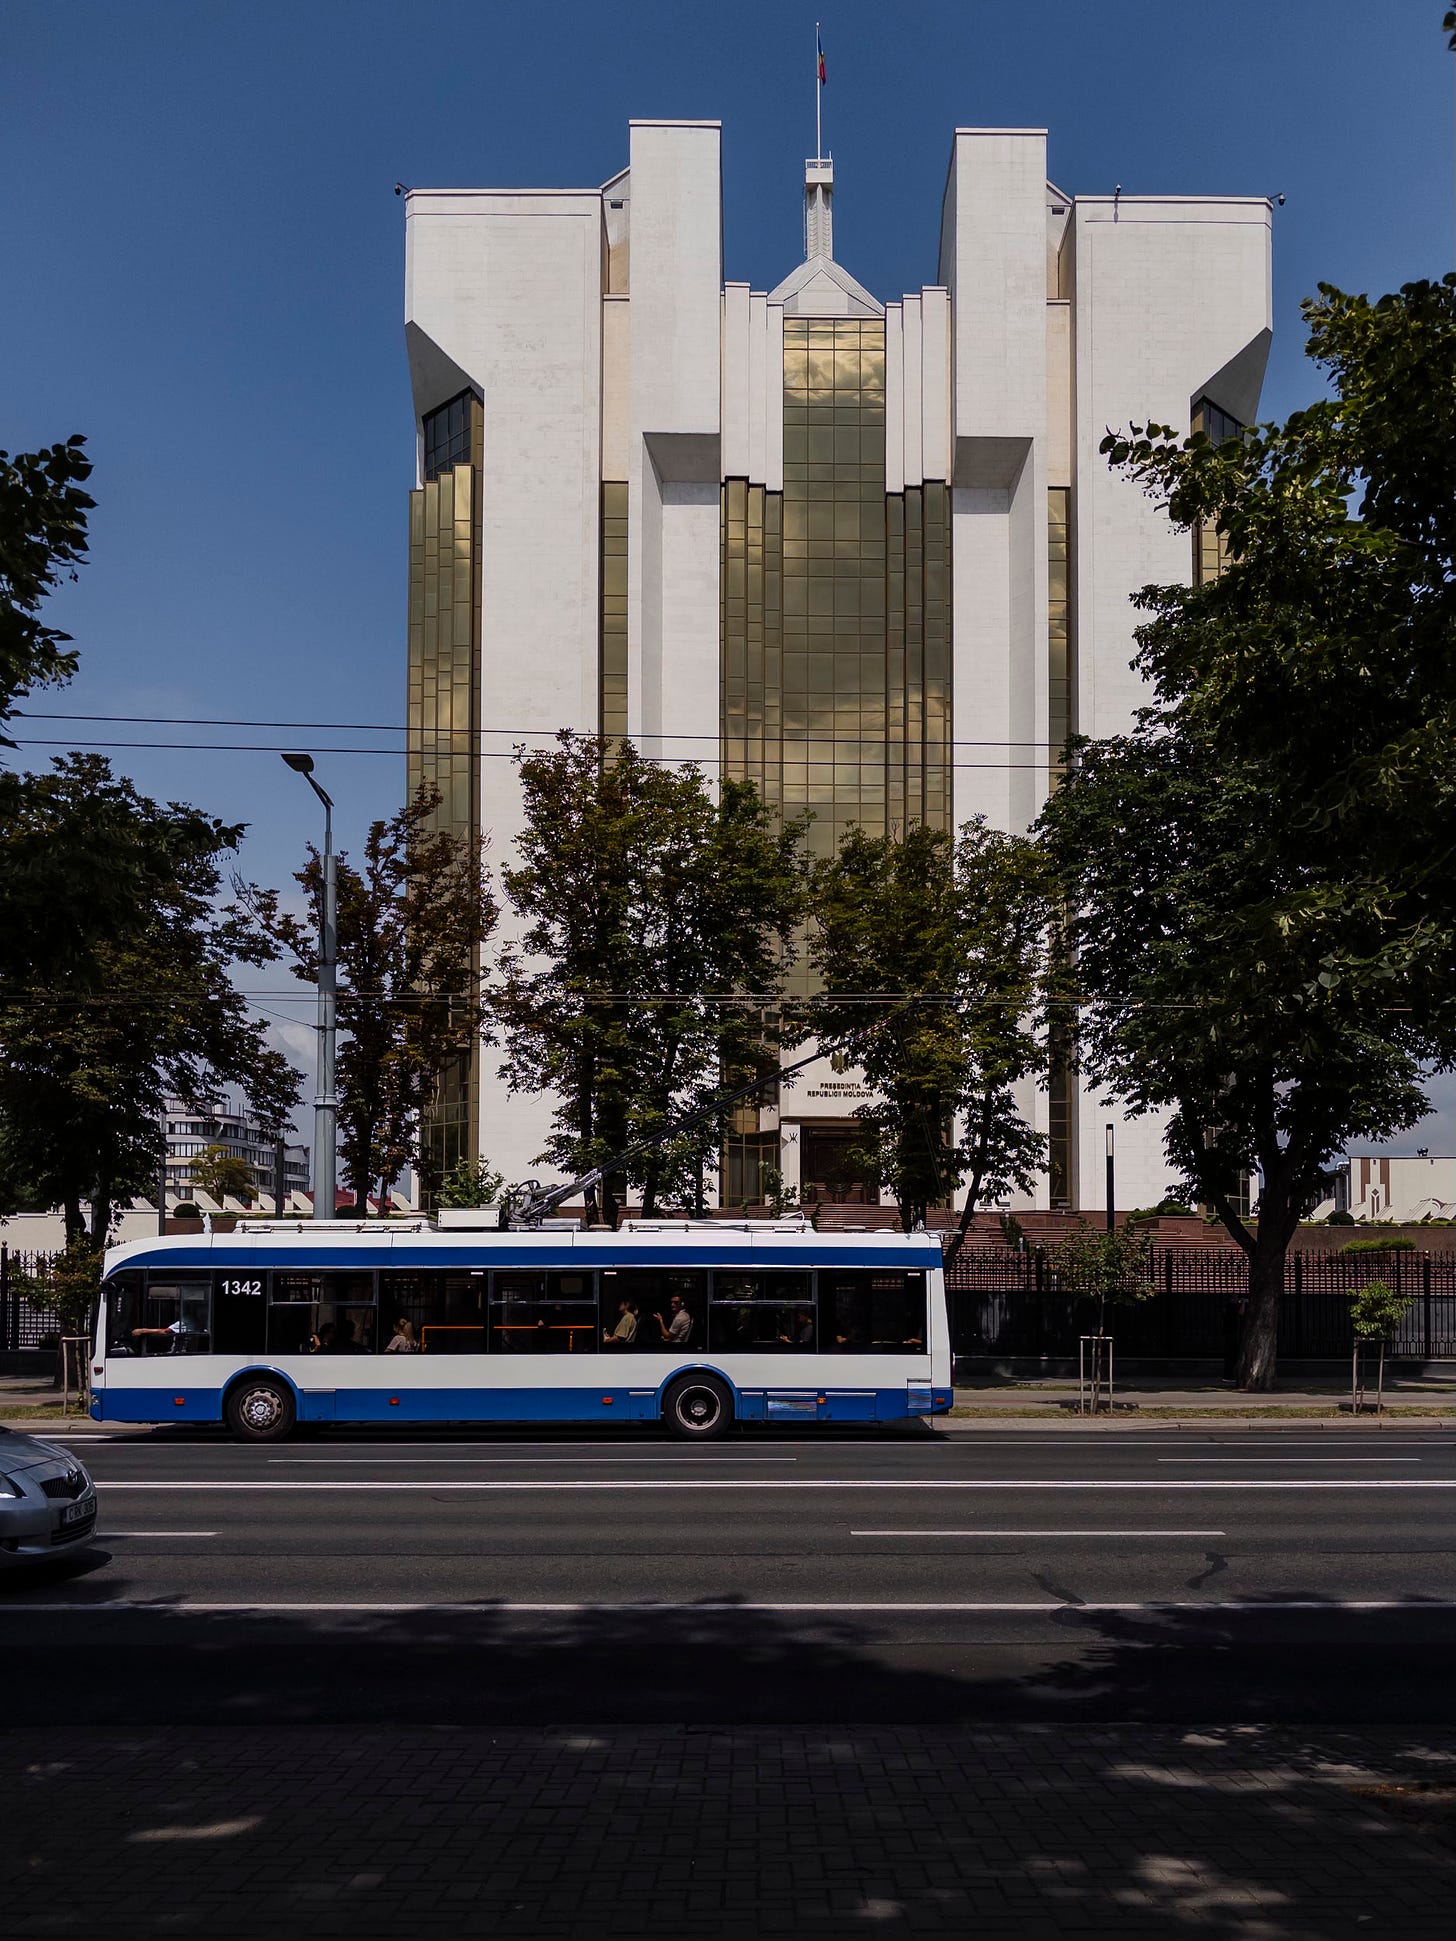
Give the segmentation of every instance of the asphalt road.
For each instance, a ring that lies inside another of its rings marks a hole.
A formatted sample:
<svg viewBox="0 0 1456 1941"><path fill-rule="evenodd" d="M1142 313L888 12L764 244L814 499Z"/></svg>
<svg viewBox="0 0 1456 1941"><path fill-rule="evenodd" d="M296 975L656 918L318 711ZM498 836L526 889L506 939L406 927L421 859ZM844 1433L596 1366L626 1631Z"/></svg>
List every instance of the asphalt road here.
<svg viewBox="0 0 1456 1941"><path fill-rule="evenodd" d="M688 1449L647 1433L379 1437L329 1432L258 1450L204 1432L75 1439L101 1491L98 1539L89 1552L38 1577L0 1576L0 1634L7 1664L28 1667L7 1689L7 1724L135 1727L235 1723L479 1726L655 1722L870 1723L1323 1721L1456 1724L1456 1436L1440 1427L1387 1433L1308 1431L843 1435L766 1433Z"/></svg>

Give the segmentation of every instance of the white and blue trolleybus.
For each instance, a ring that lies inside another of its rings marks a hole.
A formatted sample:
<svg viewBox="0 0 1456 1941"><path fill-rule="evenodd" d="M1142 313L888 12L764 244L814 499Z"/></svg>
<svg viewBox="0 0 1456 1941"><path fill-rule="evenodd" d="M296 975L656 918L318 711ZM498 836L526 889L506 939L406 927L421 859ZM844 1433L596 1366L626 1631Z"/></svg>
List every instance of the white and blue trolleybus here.
<svg viewBox="0 0 1456 1941"><path fill-rule="evenodd" d="M573 1223L510 1231L444 1213L437 1222L250 1222L236 1230L131 1242L108 1251L96 1328L91 1413L100 1422L224 1422L237 1437L265 1442L286 1436L296 1424L661 1422L686 1438L711 1439L737 1422L783 1419L876 1423L947 1411L952 1404L950 1339L939 1240L928 1233L818 1233L802 1222L633 1221L617 1232L579 1230Z"/></svg>

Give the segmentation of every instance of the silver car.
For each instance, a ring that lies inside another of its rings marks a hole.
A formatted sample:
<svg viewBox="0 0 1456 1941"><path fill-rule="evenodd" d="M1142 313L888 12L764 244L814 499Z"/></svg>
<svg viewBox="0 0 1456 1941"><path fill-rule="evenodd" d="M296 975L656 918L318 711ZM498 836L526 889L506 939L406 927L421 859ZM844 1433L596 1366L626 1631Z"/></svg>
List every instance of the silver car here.
<svg viewBox="0 0 1456 1941"><path fill-rule="evenodd" d="M90 1538L96 1529L97 1501L94 1486L85 1466L64 1449L33 1437L0 1428L0 1576L10 1567L56 1557Z"/></svg>

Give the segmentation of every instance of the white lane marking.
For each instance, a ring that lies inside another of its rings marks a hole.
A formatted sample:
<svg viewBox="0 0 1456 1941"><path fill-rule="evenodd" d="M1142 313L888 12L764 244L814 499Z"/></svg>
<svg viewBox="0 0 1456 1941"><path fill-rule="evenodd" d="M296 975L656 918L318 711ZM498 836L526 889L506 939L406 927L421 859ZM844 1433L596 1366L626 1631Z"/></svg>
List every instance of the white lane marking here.
<svg viewBox="0 0 1456 1941"><path fill-rule="evenodd" d="M1319 1479L1295 1482L1273 1479L1044 1480L888 1479L713 1479L703 1480L672 1479L350 1480L103 1480L105 1491L136 1490L171 1492L285 1491L430 1492L591 1492L725 1490L752 1491L874 1491L881 1490L996 1491L1174 1491L1179 1490L1284 1491L1456 1490L1456 1479Z"/></svg>
<svg viewBox="0 0 1456 1941"><path fill-rule="evenodd" d="M215 1538L219 1533L215 1531L198 1530L102 1530L97 1533L98 1540L108 1540L142 1538L175 1538L179 1539L202 1538Z"/></svg>
<svg viewBox="0 0 1456 1941"><path fill-rule="evenodd" d="M418 1457L270 1458L268 1463L299 1466L519 1466L529 1464L570 1466L631 1465L677 1461L682 1459L671 1451L658 1456L569 1458L528 1456L510 1457ZM780 1463L792 1464L798 1461L798 1457L757 1455L749 1456L726 1455L707 1459L717 1464Z"/></svg>
<svg viewBox="0 0 1456 1941"><path fill-rule="evenodd" d="M1345 1455L1313 1457L1271 1455L1242 1457L1204 1456L1196 1457L1158 1458L1158 1463L1174 1465L1246 1465L1267 1466L1281 1463L1304 1465L1322 1465L1368 1463L1385 1465L1398 1464L1419 1464L1423 1458L1404 1456L1385 1456Z"/></svg>
<svg viewBox="0 0 1456 1941"><path fill-rule="evenodd" d="M1071 1538L1094 1537L1121 1538L1202 1538L1227 1536L1224 1530L1163 1530L1055 1529L943 1529L901 1530L880 1529L849 1531L852 1537L910 1538L945 1537L970 1538Z"/></svg>
<svg viewBox="0 0 1456 1941"><path fill-rule="evenodd" d="M1246 1599L1216 1602L1196 1600L991 1602L743 1602L719 1600L696 1602L599 1601L453 1603L385 1601L365 1602L248 1602L115 1600L107 1603L0 1601L0 1620L8 1615L76 1613L99 1614L136 1611L173 1616L180 1614L385 1614L430 1612L437 1615L470 1614L481 1616L602 1613L665 1614L851 1614L874 1615L1117 1613L1136 1612L1258 1615L1266 1612L1307 1611L1343 1613L1375 1612L1456 1613L1456 1600L1385 1599L1381 1600L1287 1599L1273 1600Z"/></svg>
<svg viewBox="0 0 1456 1941"><path fill-rule="evenodd" d="M49 1430L43 1423L14 1429L13 1433L31 1435L32 1439L48 1442L73 1444L79 1448L98 1443L131 1440L132 1438L112 1436L75 1431L67 1433Z"/></svg>

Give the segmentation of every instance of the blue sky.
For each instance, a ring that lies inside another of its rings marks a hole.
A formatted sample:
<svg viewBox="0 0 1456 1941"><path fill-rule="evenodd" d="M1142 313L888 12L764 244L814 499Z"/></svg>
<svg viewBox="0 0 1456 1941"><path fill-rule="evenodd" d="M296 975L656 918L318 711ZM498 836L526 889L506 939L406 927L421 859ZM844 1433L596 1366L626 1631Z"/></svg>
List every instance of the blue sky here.
<svg viewBox="0 0 1456 1941"><path fill-rule="evenodd" d="M23 759L43 761L42 739L269 743L263 752L112 750L142 787L251 824L243 866L261 880L284 880L312 823L312 798L271 746L395 750L404 702L405 495L412 476L413 430L402 338L403 214L392 184L597 185L623 164L630 115L715 116L723 121L726 274L764 288L798 260L802 158L813 146L813 23L821 18L828 68L824 138L836 161L836 253L871 290L890 297L934 277L939 199L955 124L1047 125L1052 177L1068 192L1286 194L1275 228L1276 331L1264 415L1282 415L1310 397L1318 377L1302 357L1298 302L1320 279L1375 292L1450 269L1453 257L1453 63L1439 35L1442 0L903 0L897 5L788 0L713 9L631 0L609 9L404 0L7 0L0 85L0 245L8 296L0 311L1 445L20 450L83 430L96 460L92 563L54 605L84 655L79 680L36 706L71 713L372 724L331 734L37 722ZM402 758L387 752L320 756L346 843L399 800ZM1456 1151L1456 1108L1405 1141Z"/></svg>

